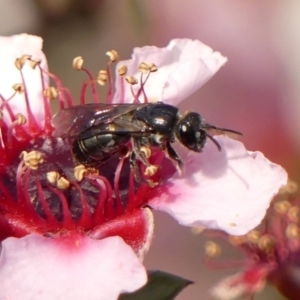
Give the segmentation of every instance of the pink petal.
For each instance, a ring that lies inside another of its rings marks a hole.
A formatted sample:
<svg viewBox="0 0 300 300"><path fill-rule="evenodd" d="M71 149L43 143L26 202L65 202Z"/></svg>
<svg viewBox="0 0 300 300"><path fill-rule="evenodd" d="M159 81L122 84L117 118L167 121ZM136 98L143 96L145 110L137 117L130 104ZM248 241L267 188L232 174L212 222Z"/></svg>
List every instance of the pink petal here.
<svg viewBox="0 0 300 300"><path fill-rule="evenodd" d="M212 77L227 60L219 52L215 52L209 47L197 40L183 39L175 39L170 42L168 46L164 48L158 48L154 46L148 46L141 48L135 48L131 60L122 61L118 64L117 69L124 64L128 70L127 75L141 79L138 71L138 67L141 62L153 63L158 67L158 71L151 74L145 85L145 92L149 101L163 101L170 104L176 105L197 90ZM130 103L134 100L128 84L125 84L125 89L124 94L120 87L120 77L117 76L116 92L114 98L115 103L123 102ZM140 83L132 87L135 93L140 87ZM139 101L143 101L142 97Z"/></svg>
<svg viewBox="0 0 300 300"><path fill-rule="evenodd" d="M222 152L218 151L215 145L210 140L201 154L189 152L185 160L186 170L183 177L174 176L162 189L154 192L158 195L150 202L151 207L167 212L175 218L182 224L188 226L203 226L207 228L223 230L230 234L237 235L243 235L258 225L263 218L273 196L278 192L279 188L287 183L287 175L284 169L280 166L272 163L265 158L262 153L258 152L249 153L240 142L230 139L225 136L214 137L221 144Z"/></svg>
<svg viewBox="0 0 300 300"><path fill-rule="evenodd" d="M21 34L8 37L0 37L0 63L1 67L0 72L0 80L1 84L0 91L1 96L5 99L9 98L13 95L14 91L12 88L13 85L22 83L22 78L19 70L15 66L15 60L23 55L31 55L34 60L41 59L41 67L47 71L47 62L44 53L41 51L43 42L41 38L36 36L25 34ZM28 92L28 97L32 103L31 108L38 120L42 123L44 117L43 94L41 83L41 76L38 68L32 69L29 63L27 62L22 70L25 80L26 88ZM25 95L23 94L16 94L13 99L9 101L10 104L15 114L20 113L26 116L26 108L24 99ZM44 75L44 80L47 85L48 79ZM7 118L5 113L3 118ZM6 123L10 120L5 119Z"/></svg>
<svg viewBox="0 0 300 300"><path fill-rule="evenodd" d="M5 300L63 300L67 299L78 300L86 299L93 300L99 300L116 299L121 292L132 292L144 285L147 279L146 271L130 247L119 237L111 237L101 240L93 240L86 236L80 235L54 239L33 235L19 239L15 238L8 238L2 244L2 251L0 259L0 299Z"/></svg>
<svg viewBox="0 0 300 300"><path fill-rule="evenodd" d="M262 265L246 271L229 276L225 278L218 283L211 289L210 293L213 299L227 300L240 299L241 296L248 296L248 297L252 296L264 288L267 275L269 271L268 267Z"/></svg>

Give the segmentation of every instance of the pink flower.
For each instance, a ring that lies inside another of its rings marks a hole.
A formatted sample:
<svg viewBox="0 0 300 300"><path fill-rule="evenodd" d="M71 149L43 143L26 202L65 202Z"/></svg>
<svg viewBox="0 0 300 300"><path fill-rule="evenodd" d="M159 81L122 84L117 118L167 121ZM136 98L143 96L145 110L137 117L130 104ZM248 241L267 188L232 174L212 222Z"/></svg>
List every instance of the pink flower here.
<svg viewBox="0 0 300 300"><path fill-rule="evenodd" d="M86 169L75 170L68 140L52 137L51 115L48 98L52 98L57 94L63 106L72 99L56 77L48 72L45 58L41 50L42 42L40 38L24 34L7 38L0 38L1 82L0 92L1 102L0 175L0 215L2 248L0 257L1 299L25 300L40 299L117 299L120 293L134 291L146 283L147 278L145 269L140 261L148 250L153 232L153 223L151 211L140 206L144 191L142 189L134 190L122 187L131 179L120 180L118 171L115 176L113 169L107 178L95 173L86 174ZM57 85L55 89L48 86L49 75ZM114 179L117 187L112 189ZM117 162L115 167L121 164Z"/></svg>
<svg viewBox="0 0 300 300"><path fill-rule="evenodd" d="M283 168L269 161L259 152L248 152L240 142L224 137L214 137L222 147L222 152L209 140L202 154L195 153L179 148L185 165L185 173L180 177L178 173L174 173L166 183L157 188L152 190L149 203L152 208L167 212L177 219L181 224L188 226L203 226L207 228L224 230L229 233L238 235L244 234L259 224L264 216L271 200L281 186L287 182L287 174ZM114 102L130 102L134 98L142 101L162 101L169 104L177 105L202 86L227 60L218 52L214 52L211 48L196 40L182 39L176 39L171 41L166 48L151 47L135 48L131 60L121 61L117 67L126 66L127 74L137 78L141 77L139 84L133 85L131 89L122 83L123 77L117 76L116 94L113 99ZM152 72L149 78L137 73L140 62L154 63L157 68L157 72ZM162 178L170 168L163 164L161 172Z"/></svg>
<svg viewBox="0 0 300 300"><path fill-rule="evenodd" d="M299 194L297 185L290 181L278 194L274 199L261 226L243 236L235 237L219 233L235 246L242 250L245 255L244 261L227 263L227 267L233 267L242 266L243 270L220 281L211 291L213 299L232 300L245 296L252 297L264 288L267 282L275 286L281 294L289 299L294 300L298 299L300 291L299 276L300 233L299 222ZM217 267L219 263L214 263L208 260L208 266Z"/></svg>
<svg viewBox="0 0 300 300"><path fill-rule="evenodd" d="M202 154L179 150L185 164L186 173L179 177L174 166L161 150L153 149L149 159L152 165L161 165L150 179L161 184L153 188L145 183L135 183L126 152L114 156L98 168L88 168L75 162L68 138L53 135L52 118L48 100L58 98L61 110L73 105L72 97L56 76L48 72L45 59L41 51L41 39L26 34L2 39L2 58L0 98L2 114L0 144L1 163L0 168L0 216L2 248L0 259L0 298L18 300L73 298L71 299L116 299L121 292L132 292L146 283L146 273L138 258L142 259L149 248L153 231L152 213L145 205L169 212L184 225L191 226L203 225L209 228L217 228L231 233L242 234L257 225L263 217L272 197L286 181L286 173L282 168L273 164L258 153L250 153L238 142L222 137L215 138L222 148L222 153L209 140ZM110 65L118 57L114 51L109 51L110 61L106 72L100 71L97 80L101 85L108 79L110 84L107 102L119 103L156 101L160 100L173 105L177 104L199 88L219 69L226 59L201 42L188 40L173 40L167 48L147 47L135 50L133 60L120 62L114 91ZM80 57L74 60L74 67L88 74L88 80L83 83L80 104L86 104L85 91L90 84L94 102L98 102L94 78L84 66ZM130 77L140 68L140 79ZM54 82L54 86L48 86L48 77ZM56 133L60 130L60 124L56 124ZM140 164L142 172L146 168Z"/></svg>

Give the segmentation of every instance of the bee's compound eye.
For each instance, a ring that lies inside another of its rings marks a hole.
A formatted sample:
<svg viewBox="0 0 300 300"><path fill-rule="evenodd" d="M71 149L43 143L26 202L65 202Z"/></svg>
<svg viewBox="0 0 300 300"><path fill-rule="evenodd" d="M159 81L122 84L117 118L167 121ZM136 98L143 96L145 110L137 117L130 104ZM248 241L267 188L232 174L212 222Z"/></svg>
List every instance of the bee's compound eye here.
<svg viewBox="0 0 300 300"><path fill-rule="evenodd" d="M186 122L180 125L179 132L180 137L179 138L182 144L186 147L191 150L194 150L196 147L197 142L197 138L198 132L194 130L193 126L190 124Z"/></svg>

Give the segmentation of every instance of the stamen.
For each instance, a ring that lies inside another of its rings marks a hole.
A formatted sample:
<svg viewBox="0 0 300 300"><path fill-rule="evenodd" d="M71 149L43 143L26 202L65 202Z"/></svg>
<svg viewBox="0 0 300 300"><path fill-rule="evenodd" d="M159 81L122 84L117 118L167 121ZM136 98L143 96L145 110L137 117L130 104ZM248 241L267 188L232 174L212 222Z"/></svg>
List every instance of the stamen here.
<svg viewBox="0 0 300 300"><path fill-rule="evenodd" d="M93 101L94 103L98 103L99 101L96 87L95 82L96 81L93 76L88 69L84 68L83 67L83 63L84 61L82 57L80 56L79 56L73 59L73 68L78 71L82 70L83 71L88 75L89 79L90 80L86 80L83 85L81 91L80 102L81 104L85 104L86 102L85 97L87 86L87 85L91 84L92 90Z"/></svg>
<svg viewBox="0 0 300 300"><path fill-rule="evenodd" d="M121 156L115 172L114 181L114 185L115 195L117 207L117 212L120 213L124 211L124 209L123 209L120 197L120 193L119 184L122 171L125 159L128 156L126 155L122 156Z"/></svg>
<svg viewBox="0 0 300 300"><path fill-rule="evenodd" d="M38 151L33 151L29 152L23 151L21 152L20 157L23 161L25 165L29 168L33 170L37 170L39 165L40 164L44 162L44 160L41 153Z"/></svg>
<svg viewBox="0 0 300 300"><path fill-rule="evenodd" d="M108 77L107 71L105 70L100 70L97 77L97 81L99 85L104 86L106 84Z"/></svg>
<svg viewBox="0 0 300 300"><path fill-rule="evenodd" d="M81 70L82 70L82 68L84 61L82 57L83 56L77 56L79 57L75 57L73 60L73 64L72 65L74 69L78 71Z"/></svg>
<svg viewBox="0 0 300 300"><path fill-rule="evenodd" d="M272 235L265 234L259 239L258 244L259 249L260 249L265 252L269 252L274 247L275 243L276 245L274 237L270 236Z"/></svg>
<svg viewBox="0 0 300 300"><path fill-rule="evenodd" d="M76 183L74 182L71 183L76 187L80 194L80 200L82 208L82 213L78 224L85 228L89 228L92 224L92 218L86 198L83 192L81 187Z"/></svg>
<svg viewBox="0 0 300 300"><path fill-rule="evenodd" d="M151 166L147 166L145 170L144 175L152 177L150 176L153 176L155 173L156 175L156 173L159 168L159 166L153 165L149 165Z"/></svg>
<svg viewBox="0 0 300 300"><path fill-rule="evenodd" d="M285 200L283 201L279 201L274 204L273 205L274 210L279 214L281 215L286 214L290 207L291 207L291 203L289 201Z"/></svg>
<svg viewBox="0 0 300 300"><path fill-rule="evenodd" d="M109 50L111 51L107 51L106 54L108 56L109 56L111 62L117 62L115 61L119 60L119 56L116 50Z"/></svg>
<svg viewBox="0 0 300 300"><path fill-rule="evenodd" d="M134 85L138 83L137 79L132 76L126 76L125 78L126 82L130 84L130 85Z"/></svg>
<svg viewBox="0 0 300 300"><path fill-rule="evenodd" d="M57 181L57 187L62 190L68 189L70 185L70 182L64 177L60 177Z"/></svg>
<svg viewBox="0 0 300 300"><path fill-rule="evenodd" d="M74 168L74 176L78 182L82 181L85 176L88 175L93 175L91 174L97 175L99 174L99 170L96 169L91 167L87 168L83 165L79 165Z"/></svg>
<svg viewBox="0 0 300 300"><path fill-rule="evenodd" d="M229 236L228 239L230 243L234 246L238 246L246 243L247 241L247 237L245 236Z"/></svg>
<svg viewBox="0 0 300 300"><path fill-rule="evenodd" d="M257 244L262 235L260 231L256 230L252 230L247 234L247 238L249 242L253 244Z"/></svg>
<svg viewBox="0 0 300 300"><path fill-rule="evenodd" d="M56 184L56 183L60 177L60 174L58 172L54 171L49 171L51 172L47 172L46 177L47 175L47 179L50 183L55 184Z"/></svg>
<svg viewBox="0 0 300 300"><path fill-rule="evenodd" d="M37 60L30 59L30 64L32 68L33 69L34 69L41 64L41 60L39 59L35 59Z"/></svg>
<svg viewBox="0 0 300 300"><path fill-rule="evenodd" d="M140 150L140 151L144 153L144 154L147 159L151 157L151 149L148 147L142 146Z"/></svg>
<svg viewBox="0 0 300 300"><path fill-rule="evenodd" d="M209 257L216 257L220 255L221 251L221 250L220 246L216 243L212 241L207 241L205 244L205 254Z"/></svg>
<svg viewBox="0 0 300 300"><path fill-rule="evenodd" d="M290 225L289 223L286 229L286 237L291 240L294 239L299 239L300 235L300 229L298 225L294 223L290 223Z"/></svg>
<svg viewBox="0 0 300 300"><path fill-rule="evenodd" d="M11 87L14 89L14 90L20 94L24 93L25 91L24 85L19 83L15 84Z"/></svg>
<svg viewBox="0 0 300 300"><path fill-rule="evenodd" d="M297 206L292 206L288 211L287 215L289 219L291 222L295 222L295 223L299 222L300 208Z"/></svg>
<svg viewBox="0 0 300 300"><path fill-rule="evenodd" d="M17 114L16 115L16 122L15 120L16 125L24 125L27 121L25 116L20 113L19 113Z"/></svg>
<svg viewBox="0 0 300 300"><path fill-rule="evenodd" d="M123 76L127 74L127 67L124 65L122 65L118 70L118 74L119 76Z"/></svg>
<svg viewBox="0 0 300 300"><path fill-rule="evenodd" d="M54 87L48 87L48 88L43 91L45 92L43 92L46 97L50 100L53 100L57 98L58 96L58 92L56 88Z"/></svg>
<svg viewBox="0 0 300 300"><path fill-rule="evenodd" d="M298 189L298 184L295 182L289 179L286 185L281 188L280 189L278 193L278 195L289 194L294 194Z"/></svg>

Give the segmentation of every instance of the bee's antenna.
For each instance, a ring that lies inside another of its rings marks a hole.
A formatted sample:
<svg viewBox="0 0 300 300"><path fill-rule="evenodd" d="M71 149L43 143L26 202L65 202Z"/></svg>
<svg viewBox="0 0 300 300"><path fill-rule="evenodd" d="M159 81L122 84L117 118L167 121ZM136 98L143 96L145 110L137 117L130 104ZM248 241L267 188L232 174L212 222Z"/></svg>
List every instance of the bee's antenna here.
<svg viewBox="0 0 300 300"><path fill-rule="evenodd" d="M218 131L224 132L228 132L233 133L239 135L244 135L241 132L230 129L222 128L212 125L206 123L204 126L206 129L214 129Z"/></svg>
<svg viewBox="0 0 300 300"><path fill-rule="evenodd" d="M219 143L210 135L206 133L207 137L212 140L212 141L217 147L220 152L222 149Z"/></svg>

